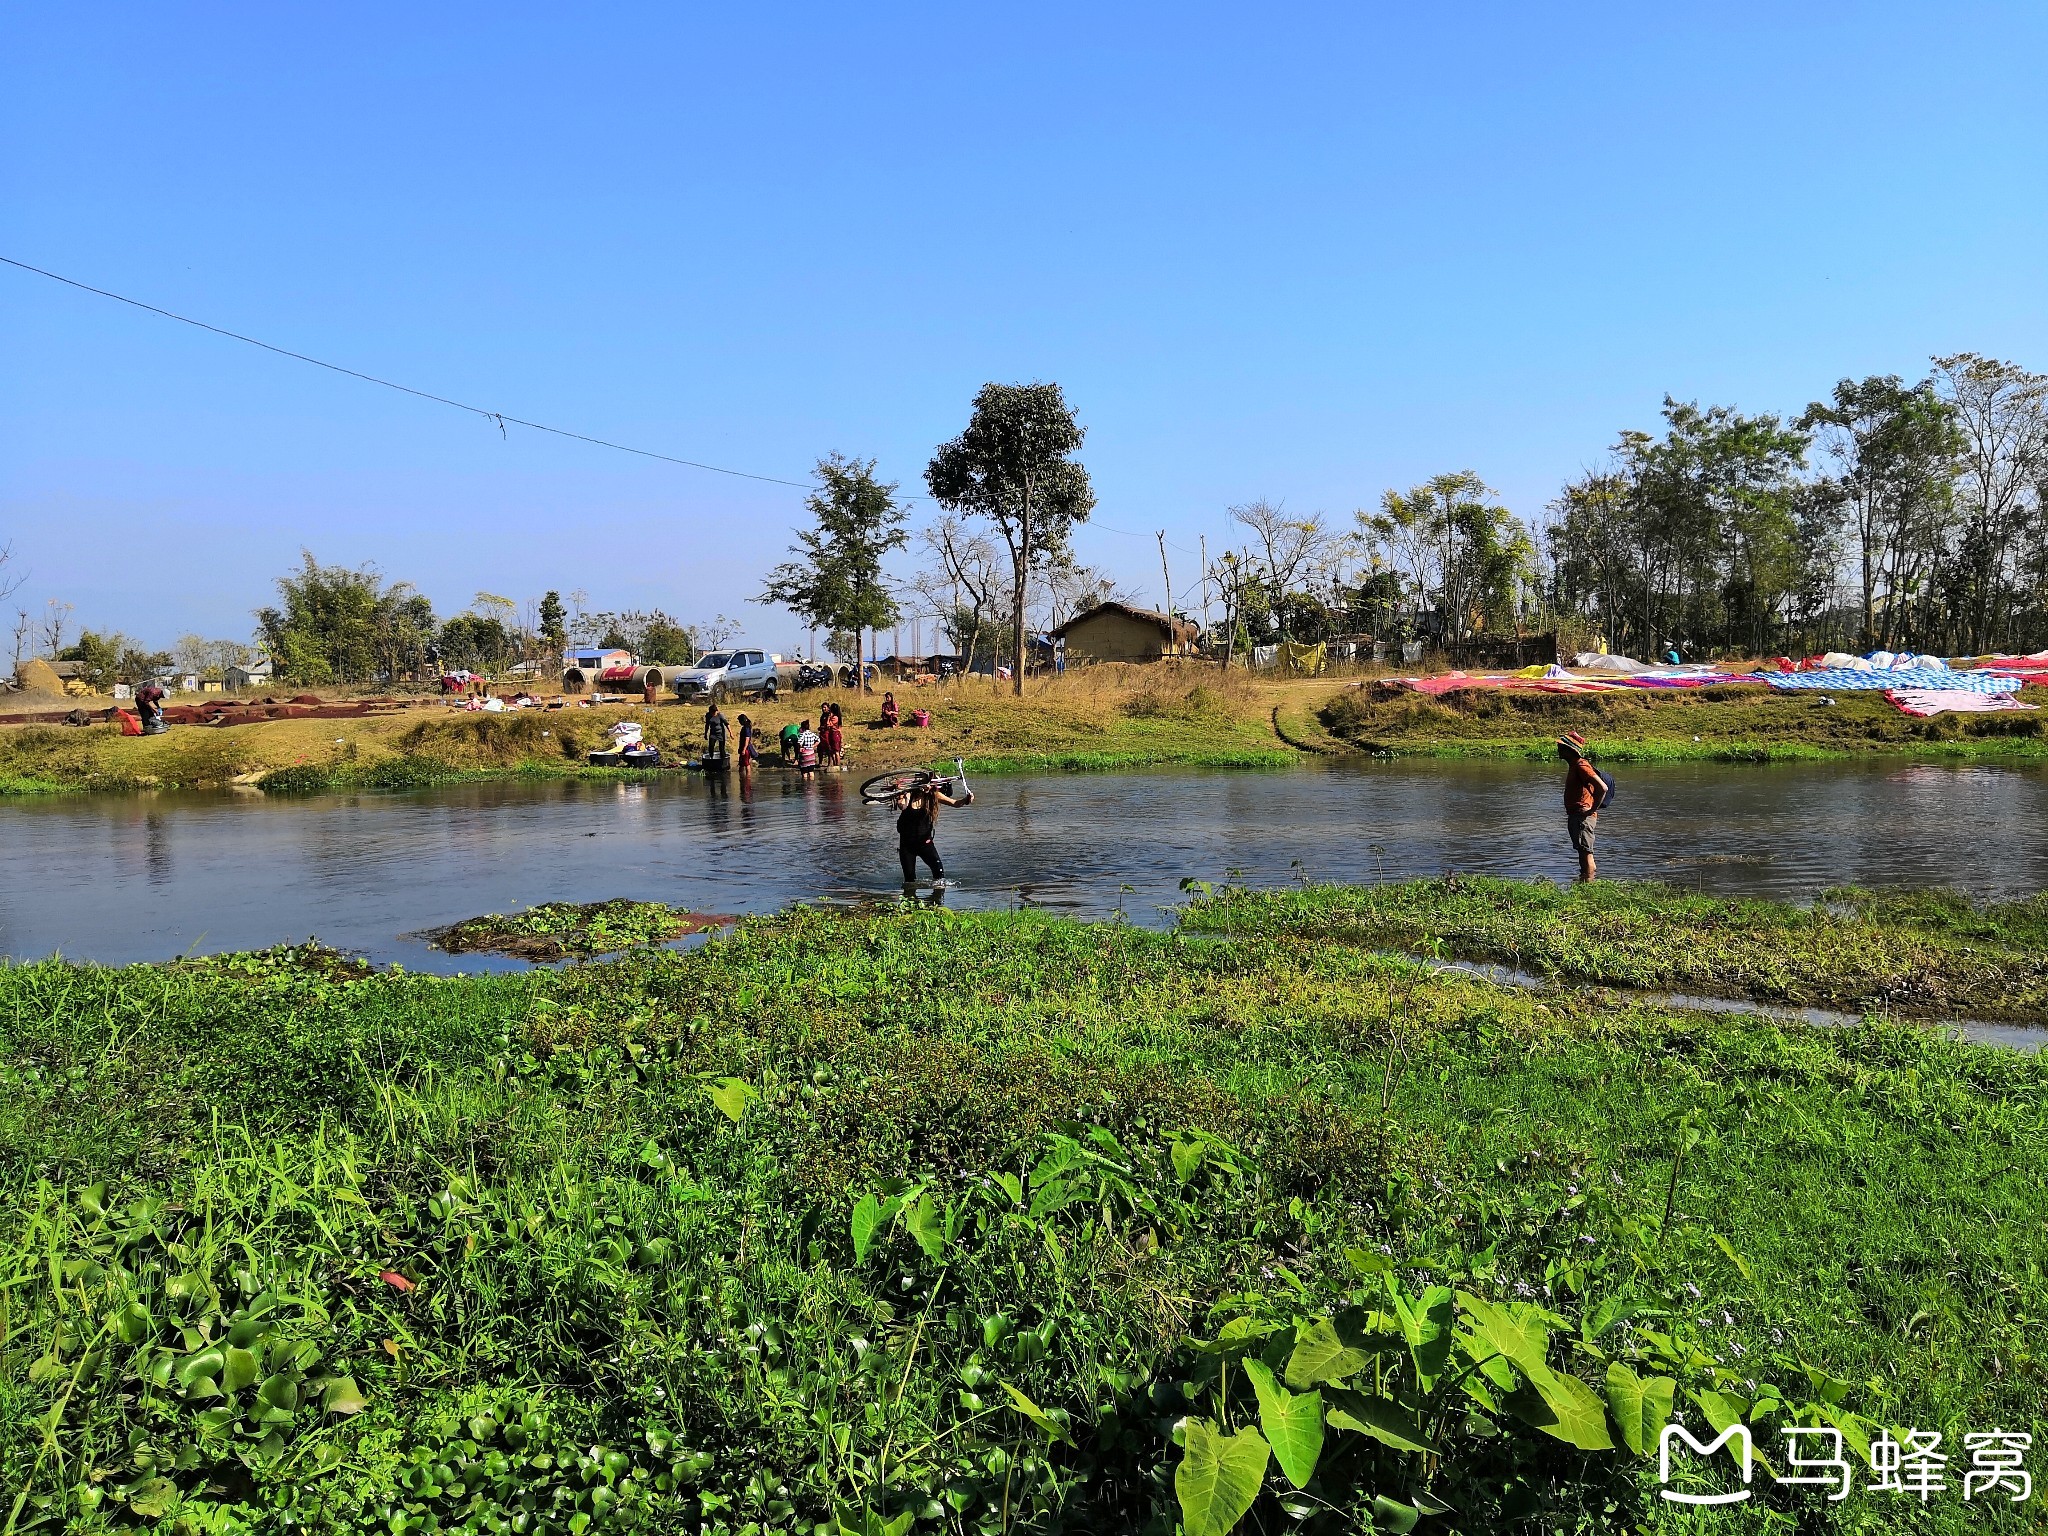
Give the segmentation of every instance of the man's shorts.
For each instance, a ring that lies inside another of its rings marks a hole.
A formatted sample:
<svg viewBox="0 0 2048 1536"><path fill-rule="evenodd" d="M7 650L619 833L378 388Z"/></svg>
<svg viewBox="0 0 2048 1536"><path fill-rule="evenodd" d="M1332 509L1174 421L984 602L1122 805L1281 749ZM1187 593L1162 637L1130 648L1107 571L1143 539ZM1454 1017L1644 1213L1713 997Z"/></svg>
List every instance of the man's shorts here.
<svg viewBox="0 0 2048 1536"><path fill-rule="evenodd" d="M1592 855L1595 850L1595 841L1597 830L1597 812L1568 815L1568 827L1571 843L1577 852L1584 855Z"/></svg>

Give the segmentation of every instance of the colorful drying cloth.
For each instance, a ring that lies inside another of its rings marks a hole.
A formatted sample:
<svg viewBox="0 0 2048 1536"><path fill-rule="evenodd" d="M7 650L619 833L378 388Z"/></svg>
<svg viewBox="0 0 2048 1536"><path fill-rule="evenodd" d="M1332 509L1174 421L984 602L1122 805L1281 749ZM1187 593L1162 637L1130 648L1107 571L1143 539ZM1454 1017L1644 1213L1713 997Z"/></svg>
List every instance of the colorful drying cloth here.
<svg viewBox="0 0 2048 1536"><path fill-rule="evenodd" d="M1948 712L1990 712L2016 710L2034 710L2039 706L2020 702L2007 693L1989 694L1960 689L1942 688L1938 689L1892 689L1886 691L1886 698L1908 716L1929 717Z"/></svg>
<svg viewBox="0 0 2048 1536"><path fill-rule="evenodd" d="M1802 673L1766 675L1764 679L1772 688L1782 691L1802 690L1827 692L1902 689L1913 692L1909 685L1931 674L1919 669L1857 671L1846 669L1829 669ZM2020 678L1981 671L1939 673L1940 690L1987 694L2009 693L2020 687Z"/></svg>

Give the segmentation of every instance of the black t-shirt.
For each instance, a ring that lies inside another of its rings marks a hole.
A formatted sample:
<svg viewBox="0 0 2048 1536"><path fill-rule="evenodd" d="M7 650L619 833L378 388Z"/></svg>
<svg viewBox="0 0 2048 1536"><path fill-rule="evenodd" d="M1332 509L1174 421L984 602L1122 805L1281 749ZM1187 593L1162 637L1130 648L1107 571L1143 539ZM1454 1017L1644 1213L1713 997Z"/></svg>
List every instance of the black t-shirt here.
<svg viewBox="0 0 2048 1536"><path fill-rule="evenodd" d="M913 800L899 815L897 823L900 845L908 847L921 847L932 839L934 831L934 817L929 802L920 797Z"/></svg>

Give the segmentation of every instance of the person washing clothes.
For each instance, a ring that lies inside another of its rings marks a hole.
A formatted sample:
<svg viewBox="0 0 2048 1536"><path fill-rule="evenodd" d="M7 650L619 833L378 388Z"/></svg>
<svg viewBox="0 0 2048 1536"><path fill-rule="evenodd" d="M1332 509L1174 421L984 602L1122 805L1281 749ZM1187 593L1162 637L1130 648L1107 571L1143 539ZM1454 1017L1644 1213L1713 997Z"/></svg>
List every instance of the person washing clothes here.
<svg viewBox="0 0 2048 1536"><path fill-rule="evenodd" d="M728 766L728 752L729 730L728 724L717 704L713 702L708 707L704 721L704 739L703 766L708 771L722 771Z"/></svg>
<svg viewBox="0 0 2048 1536"><path fill-rule="evenodd" d="M1564 793L1569 838L1578 856L1580 883L1592 883L1596 878L1595 845L1598 813L1613 795L1613 782L1600 772L1586 756L1587 742L1579 732L1568 732L1557 740L1557 756L1568 764Z"/></svg>
<svg viewBox="0 0 2048 1536"><path fill-rule="evenodd" d="M136 689L134 696L142 734L149 735L165 733L169 728L164 719L164 702L166 693L159 683L152 679Z"/></svg>

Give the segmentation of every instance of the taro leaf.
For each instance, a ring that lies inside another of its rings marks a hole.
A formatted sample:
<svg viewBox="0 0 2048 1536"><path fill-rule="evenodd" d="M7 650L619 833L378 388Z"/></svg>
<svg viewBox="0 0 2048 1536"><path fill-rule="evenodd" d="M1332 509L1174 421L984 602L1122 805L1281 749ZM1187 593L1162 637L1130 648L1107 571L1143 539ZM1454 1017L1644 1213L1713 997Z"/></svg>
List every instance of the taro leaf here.
<svg viewBox="0 0 2048 1536"><path fill-rule="evenodd" d="M1011 1399L1015 1407L1052 1441L1057 1442L1065 1441L1071 1443L1071 1438L1066 1428L1016 1387L1007 1382L1001 1382L1002 1387Z"/></svg>
<svg viewBox="0 0 2048 1536"><path fill-rule="evenodd" d="M864 1262L875 1233L881 1222L881 1201L871 1192L863 1195L854 1207L851 1217L850 1232L857 1262Z"/></svg>
<svg viewBox="0 0 2048 1536"><path fill-rule="evenodd" d="M258 1391L258 1401L268 1408L288 1412L297 1408L301 1399L299 1378L287 1373L280 1372L265 1379Z"/></svg>
<svg viewBox="0 0 2048 1536"><path fill-rule="evenodd" d="M225 1351L225 1364L220 1380L221 1390L231 1393L253 1384L257 1378L258 1366L256 1355L248 1349L231 1346Z"/></svg>
<svg viewBox="0 0 2048 1536"><path fill-rule="evenodd" d="M1387 1255L1355 1247L1345 1248L1345 1258L1356 1272L1361 1275L1384 1274L1394 1270L1394 1261Z"/></svg>
<svg viewBox="0 0 2048 1536"><path fill-rule="evenodd" d="M1390 1273L1386 1281L1403 1337L1409 1348L1423 1388L1426 1392L1442 1373L1453 1343L1454 1294L1446 1287L1430 1287L1412 1300L1403 1296Z"/></svg>
<svg viewBox="0 0 2048 1536"><path fill-rule="evenodd" d="M178 1503L179 1495L178 1486L167 1477L158 1476L147 1479L132 1490L128 1496L129 1507L137 1516L147 1519L157 1519L169 1512Z"/></svg>
<svg viewBox="0 0 2048 1536"><path fill-rule="evenodd" d="M1624 1444L1633 1455L1646 1456L1657 1442L1672 1411L1675 1385L1671 1378L1654 1376L1645 1381L1620 1362L1610 1362L1606 1374L1606 1401Z"/></svg>
<svg viewBox="0 0 2048 1536"><path fill-rule="evenodd" d="M1590 1317L1582 1323L1582 1335L1587 1343L1595 1343L1616 1325L1647 1308L1642 1300L1626 1298L1618 1293L1603 1300Z"/></svg>
<svg viewBox="0 0 2048 1536"><path fill-rule="evenodd" d="M1199 1140L1184 1140L1176 1138L1170 1144L1171 1160L1177 1176L1182 1183L1190 1182L1199 1171L1205 1158L1205 1148Z"/></svg>
<svg viewBox="0 0 2048 1536"><path fill-rule="evenodd" d="M1526 1311L1517 1315L1466 1293L1459 1293L1458 1300L1480 1338L1500 1354L1530 1374L1547 1370L1548 1328L1538 1317Z"/></svg>
<svg viewBox="0 0 2048 1536"><path fill-rule="evenodd" d="M1750 1406L1747 1400L1737 1395L1699 1388L1688 1393L1698 1405L1717 1435L1736 1425L1742 1423Z"/></svg>
<svg viewBox="0 0 2048 1536"><path fill-rule="evenodd" d="M1328 1423L1333 1427L1368 1435L1395 1449L1410 1453L1432 1453L1437 1449L1417 1419L1390 1400L1348 1390L1338 1390L1329 1395Z"/></svg>
<svg viewBox="0 0 2048 1536"><path fill-rule="evenodd" d="M197 1415L197 1421L202 1437L216 1435L234 1425L241 1417L240 1409L232 1407L222 1407L203 1411Z"/></svg>
<svg viewBox="0 0 2048 1536"><path fill-rule="evenodd" d="M1509 1410L1543 1432L1583 1450L1610 1450L1615 1446L1607 1425L1605 1405L1587 1384L1568 1373L1559 1373L1544 1367L1527 1372L1530 1387L1511 1395L1506 1404Z"/></svg>
<svg viewBox="0 0 2048 1536"><path fill-rule="evenodd" d="M759 1091L744 1079L728 1077L712 1080L706 1084L706 1090L715 1106L736 1124L741 1121L748 1107L760 1097Z"/></svg>
<svg viewBox="0 0 2048 1536"><path fill-rule="evenodd" d="M1384 1313L1347 1309L1333 1317L1316 1319L1300 1337L1284 1371L1289 1385L1300 1390L1328 1381L1347 1379L1365 1367L1375 1354L1401 1349L1400 1337L1383 1331L1389 1320Z"/></svg>
<svg viewBox="0 0 2048 1536"><path fill-rule="evenodd" d="M906 1218L905 1225L930 1260L937 1261L942 1256L946 1243L946 1234L943 1213L928 1191L921 1196Z"/></svg>
<svg viewBox="0 0 2048 1536"><path fill-rule="evenodd" d="M1227 1536L1251 1507L1261 1490L1270 1452L1259 1432L1248 1428L1226 1437L1205 1421L1195 1420L1187 1424L1185 1454L1175 1473L1175 1491L1182 1512L1184 1536Z"/></svg>
<svg viewBox="0 0 2048 1536"><path fill-rule="evenodd" d="M114 1323L116 1335L123 1344L133 1345L140 1343L148 1334L152 1321L149 1313L138 1302L131 1300L123 1306L115 1316Z"/></svg>
<svg viewBox="0 0 2048 1536"><path fill-rule="evenodd" d="M1374 1528L1395 1532L1399 1536L1406 1536L1419 1522L1422 1512L1419 1508L1390 1498L1384 1495L1375 1495L1372 1511Z"/></svg>
<svg viewBox="0 0 2048 1536"><path fill-rule="evenodd" d="M361 1411L367 1406L365 1397L353 1378L344 1376L335 1378L327 1386L323 1400L323 1407L327 1412L344 1416L352 1415Z"/></svg>
<svg viewBox="0 0 2048 1536"><path fill-rule="evenodd" d="M1270 1368L1255 1357L1244 1361L1244 1368L1252 1383L1259 1403L1261 1428L1283 1472L1296 1488L1306 1488L1319 1460L1325 1436L1322 1395L1315 1391L1299 1395L1291 1393L1277 1383Z"/></svg>

